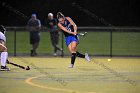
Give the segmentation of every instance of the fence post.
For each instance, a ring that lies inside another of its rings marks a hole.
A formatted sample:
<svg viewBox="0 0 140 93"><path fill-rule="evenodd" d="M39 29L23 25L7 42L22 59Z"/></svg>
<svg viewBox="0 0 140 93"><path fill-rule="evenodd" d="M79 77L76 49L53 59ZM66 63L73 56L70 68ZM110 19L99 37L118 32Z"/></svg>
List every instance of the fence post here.
<svg viewBox="0 0 140 93"><path fill-rule="evenodd" d="M14 29L14 56L16 56L16 29Z"/></svg>
<svg viewBox="0 0 140 93"><path fill-rule="evenodd" d="M62 51L61 55L63 58L64 54L64 36L62 32L61 33L62 37L60 38L62 38L61 42L62 46Z"/></svg>
<svg viewBox="0 0 140 93"><path fill-rule="evenodd" d="M112 58L112 30L110 30L110 58Z"/></svg>

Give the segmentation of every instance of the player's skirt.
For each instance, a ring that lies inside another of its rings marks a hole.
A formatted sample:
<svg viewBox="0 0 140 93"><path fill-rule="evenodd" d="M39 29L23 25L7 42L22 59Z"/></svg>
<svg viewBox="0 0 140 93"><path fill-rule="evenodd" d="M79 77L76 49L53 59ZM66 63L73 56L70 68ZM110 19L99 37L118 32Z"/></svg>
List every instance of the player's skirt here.
<svg viewBox="0 0 140 93"><path fill-rule="evenodd" d="M74 36L75 35L72 35L70 36L65 37L65 42L67 46L72 42L78 42L79 45L79 39L78 35Z"/></svg>

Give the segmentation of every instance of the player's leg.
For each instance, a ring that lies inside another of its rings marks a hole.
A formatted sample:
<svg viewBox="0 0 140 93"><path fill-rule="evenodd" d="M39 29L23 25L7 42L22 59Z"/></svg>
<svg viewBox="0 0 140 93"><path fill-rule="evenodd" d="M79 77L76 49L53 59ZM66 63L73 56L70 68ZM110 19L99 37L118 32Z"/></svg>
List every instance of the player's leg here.
<svg viewBox="0 0 140 93"><path fill-rule="evenodd" d="M32 44L31 55L31 56L35 56L36 51L36 47L39 45L36 43L32 43L31 46Z"/></svg>
<svg viewBox="0 0 140 93"><path fill-rule="evenodd" d="M71 42L68 46L69 50L71 54L71 63L69 67L69 68L73 68L75 62L76 56L76 51L77 43L78 42L75 41Z"/></svg>
<svg viewBox="0 0 140 93"><path fill-rule="evenodd" d="M35 35L36 39L35 40L35 55L37 55L36 51L39 46L40 38L40 32L38 30Z"/></svg>
<svg viewBox="0 0 140 93"><path fill-rule="evenodd" d="M62 48L59 48L58 44L59 46L59 33L57 32L55 32L55 44L57 48L57 50L62 51Z"/></svg>
<svg viewBox="0 0 140 93"><path fill-rule="evenodd" d="M90 58L88 54L89 53L85 53L85 55L77 51L76 52L77 57L84 58L89 62L90 62Z"/></svg>
<svg viewBox="0 0 140 93"><path fill-rule="evenodd" d="M76 52L77 57L84 58L85 58L85 55L77 51Z"/></svg>
<svg viewBox="0 0 140 93"><path fill-rule="evenodd" d="M36 50L38 48L40 40L40 37L39 32L33 32L32 35L31 40L32 48L31 52L31 56L33 56L37 55Z"/></svg>
<svg viewBox="0 0 140 93"><path fill-rule="evenodd" d="M85 55L77 51L76 52L76 56L81 58L85 58L89 63L90 59L90 58L86 52ZM77 40L77 46L79 43L79 38L77 34L75 37Z"/></svg>
<svg viewBox="0 0 140 93"><path fill-rule="evenodd" d="M33 49L34 44L33 46L34 43L33 32L30 32L30 43L32 47L31 50L30 56L34 56L34 49L33 51L34 47Z"/></svg>
<svg viewBox="0 0 140 93"><path fill-rule="evenodd" d="M8 56L7 48L2 44L0 42L0 46L1 56L1 71L9 71L10 69L6 67L6 64Z"/></svg>
<svg viewBox="0 0 140 93"><path fill-rule="evenodd" d="M76 56L81 58L85 58L89 63L90 59L90 58L86 52L85 55L77 51L76 52ZM75 37L77 41L77 46L79 43L79 39L78 35L76 36Z"/></svg>
<svg viewBox="0 0 140 93"><path fill-rule="evenodd" d="M36 55L37 55L36 50L38 48L39 44L39 42L35 42L33 45L33 54Z"/></svg>
<svg viewBox="0 0 140 93"><path fill-rule="evenodd" d="M56 49L57 52L57 50L62 51L62 49L58 47L60 46L58 46L59 40L59 33L58 32L54 32L54 45Z"/></svg>
<svg viewBox="0 0 140 93"><path fill-rule="evenodd" d="M50 32L50 37L52 45L54 49L54 54L52 55L57 56L57 48L55 44L55 41L54 32Z"/></svg>

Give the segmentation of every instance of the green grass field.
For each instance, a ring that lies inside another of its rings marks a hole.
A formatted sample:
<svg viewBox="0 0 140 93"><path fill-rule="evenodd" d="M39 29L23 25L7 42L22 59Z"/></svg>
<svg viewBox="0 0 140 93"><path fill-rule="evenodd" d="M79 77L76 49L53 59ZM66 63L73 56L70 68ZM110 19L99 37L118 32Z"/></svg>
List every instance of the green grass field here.
<svg viewBox="0 0 140 93"><path fill-rule="evenodd" d="M85 52L87 52L92 55L110 55L110 33L108 32L103 32L98 31L94 32L88 32L87 36L83 37L80 37L80 43L78 47L78 50L84 53ZM140 42L139 44L140 38L140 33L138 32L113 32L112 53L114 55L132 55L140 56ZM26 31L17 31L16 44L16 52L22 54L24 53L29 54L30 52L31 47L29 43L29 33ZM39 54L43 53L47 53L51 54L53 53L53 49L50 41L50 37L48 32L41 32L41 38L40 45L37 51L38 51ZM14 54L14 32L10 31L7 31L6 35L7 37L7 45L9 52L10 53ZM64 42L64 52L65 54L69 54L68 50ZM60 37L60 48L62 44L61 40L62 42L61 34Z"/></svg>
<svg viewBox="0 0 140 93"><path fill-rule="evenodd" d="M140 59L138 58L112 58L112 61L110 62L107 61L107 58L93 58L91 62L87 62L83 59L78 58L76 59L75 68L71 69L67 68L69 64L70 58L65 58L53 57L49 58L41 57L10 57L9 60L14 62L15 63L25 66L29 65L31 68L31 70L27 71L11 65L7 66L11 68L11 71L5 72L0 71L0 93L140 93Z"/></svg>

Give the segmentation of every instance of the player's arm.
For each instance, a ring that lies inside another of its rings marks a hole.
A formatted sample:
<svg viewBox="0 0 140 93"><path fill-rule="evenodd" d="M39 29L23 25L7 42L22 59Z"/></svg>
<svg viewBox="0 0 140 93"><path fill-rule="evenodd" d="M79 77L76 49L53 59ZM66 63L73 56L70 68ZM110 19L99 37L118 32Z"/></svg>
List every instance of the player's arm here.
<svg viewBox="0 0 140 93"><path fill-rule="evenodd" d="M38 21L38 26L35 28L39 30L41 29L41 23L39 19Z"/></svg>
<svg viewBox="0 0 140 93"><path fill-rule="evenodd" d="M30 30L30 26L29 28L30 24L30 19L27 23L26 28L28 30Z"/></svg>
<svg viewBox="0 0 140 93"><path fill-rule="evenodd" d="M26 30L33 31L34 31L35 27L31 25L31 19L30 19L27 24L26 28L28 29Z"/></svg>
<svg viewBox="0 0 140 93"><path fill-rule="evenodd" d="M66 19L71 23L69 24L73 25L74 31L77 35L77 26L76 25L70 17L66 17Z"/></svg>
<svg viewBox="0 0 140 93"><path fill-rule="evenodd" d="M0 40L0 51L7 51L6 43L2 40Z"/></svg>
<svg viewBox="0 0 140 93"><path fill-rule="evenodd" d="M75 35L77 33L72 32L68 30L59 23L58 22L58 27L65 32L67 32L67 33Z"/></svg>

